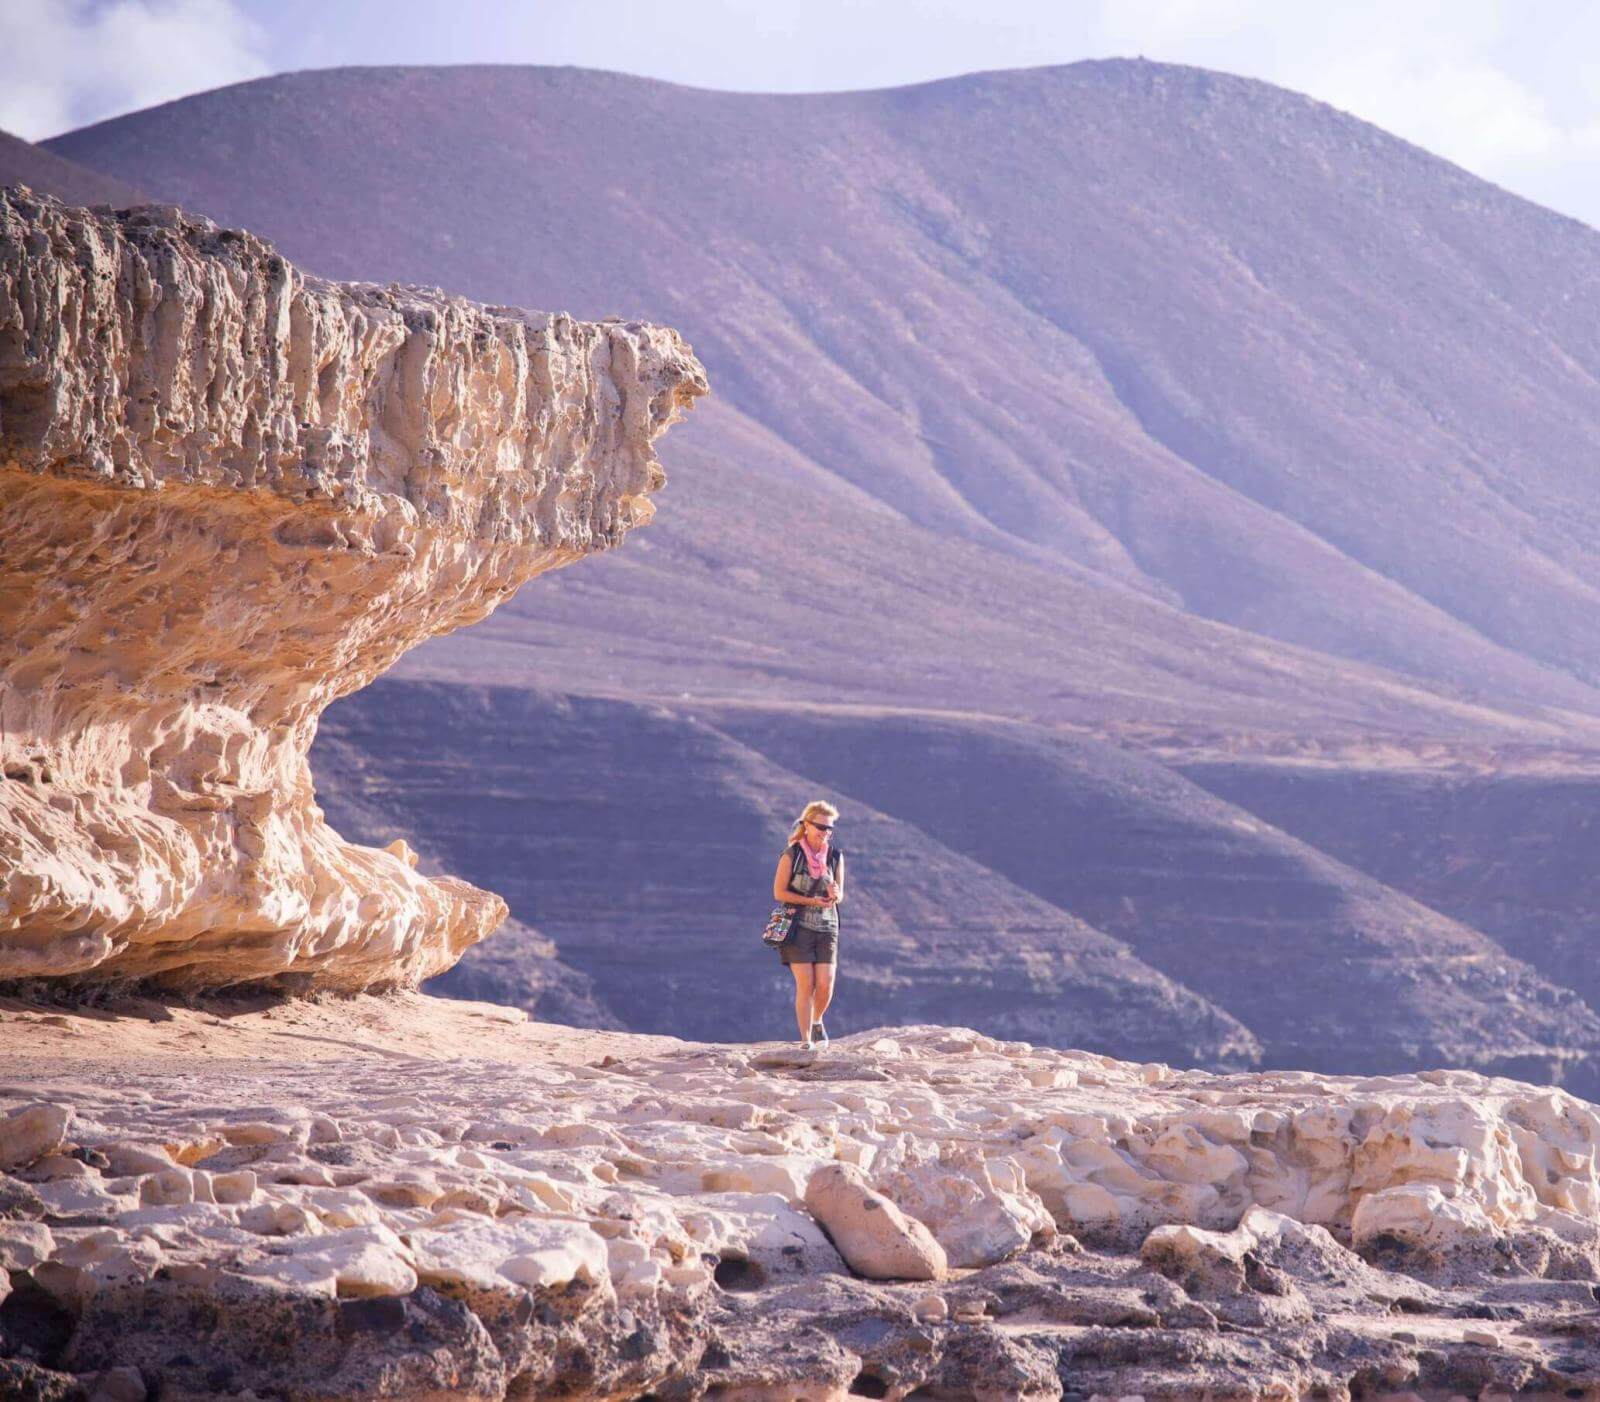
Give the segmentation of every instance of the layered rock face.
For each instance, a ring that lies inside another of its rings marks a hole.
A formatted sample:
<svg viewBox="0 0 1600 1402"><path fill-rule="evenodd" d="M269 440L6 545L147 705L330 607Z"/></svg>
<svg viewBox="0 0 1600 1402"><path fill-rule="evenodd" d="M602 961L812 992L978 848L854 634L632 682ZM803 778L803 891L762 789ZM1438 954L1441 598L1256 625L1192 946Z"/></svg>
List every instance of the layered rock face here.
<svg viewBox="0 0 1600 1402"><path fill-rule="evenodd" d="M647 496L664 481L650 444L707 387L701 366L672 330L476 306L426 289L331 284L300 274L261 240L162 208L91 214L13 188L0 196L0 978L94 973L208 986L252 979L349 989L418 979L444 968L504 917L501 899L456 880L422 878L401 843L390 852L345 844L321 819L305 757L323 707L371 680L417 642L480 618L530 577L616 543L653 513Z"/></svg>

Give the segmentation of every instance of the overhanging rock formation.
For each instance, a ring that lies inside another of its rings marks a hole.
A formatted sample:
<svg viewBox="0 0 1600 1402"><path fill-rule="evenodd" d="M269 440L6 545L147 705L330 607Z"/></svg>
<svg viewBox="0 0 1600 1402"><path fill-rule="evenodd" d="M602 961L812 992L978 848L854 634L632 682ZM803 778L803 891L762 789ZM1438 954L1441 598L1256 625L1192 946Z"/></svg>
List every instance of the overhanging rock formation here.
<svg viewBox="0 0 1600 1402"><path fill-rule="evenodd" d="M505 916L501 899L457 880L418 875L400 843L390 852L346 844L322 821L305 757L323 708L383 672L411 645L482 617L530 577L616 543L653 513L647 495L665 481L650 445L707 388L703 369L672 330L477 306L428 289L333 284L302 275L263 241L166 208L88 213L15 188L0 193L0 897L0 978L100 973L200 986L259 980L336 989L411 982L443 969Z"/></svg>

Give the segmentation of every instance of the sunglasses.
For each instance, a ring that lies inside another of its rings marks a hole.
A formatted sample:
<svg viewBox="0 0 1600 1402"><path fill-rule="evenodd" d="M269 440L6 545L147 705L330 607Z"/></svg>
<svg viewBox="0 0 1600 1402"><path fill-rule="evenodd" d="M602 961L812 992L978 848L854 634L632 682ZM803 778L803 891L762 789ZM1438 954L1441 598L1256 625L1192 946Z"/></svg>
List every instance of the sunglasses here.
<svg viewBox="0 0 1600 1402"><path fill-rule="evenodd" d="M835 825L817 823L811 820L807 820L810 826L820 831L827 833L834 830Z"/></svg>

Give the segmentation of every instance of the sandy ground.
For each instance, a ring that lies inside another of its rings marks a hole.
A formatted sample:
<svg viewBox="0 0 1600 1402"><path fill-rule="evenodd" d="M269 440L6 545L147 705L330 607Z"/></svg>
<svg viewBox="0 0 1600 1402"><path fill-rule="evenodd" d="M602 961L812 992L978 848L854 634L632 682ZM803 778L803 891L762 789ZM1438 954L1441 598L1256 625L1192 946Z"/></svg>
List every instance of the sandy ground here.
<svg viewBox="0 0 1600 1402"><path fill-rule="evenodd" d="M112 999L99 1006L64 1006L0 996L0 1076L20 1079L57 1073L65 1067L115 1063L124 1068L141 1064L170 1071L175 1063L188 1061L195 1071L236 1069L238 1063L357 1059L434 1061L461 1058L514 1062L529 1060L566 1065L595 1063L608 1056L623 1059L690 1045L673 1038L575 1028L530 1021L518 1010L496 1005L437 998L413 993L303 999L213 998L186 1005L133 996Z"/></svg>

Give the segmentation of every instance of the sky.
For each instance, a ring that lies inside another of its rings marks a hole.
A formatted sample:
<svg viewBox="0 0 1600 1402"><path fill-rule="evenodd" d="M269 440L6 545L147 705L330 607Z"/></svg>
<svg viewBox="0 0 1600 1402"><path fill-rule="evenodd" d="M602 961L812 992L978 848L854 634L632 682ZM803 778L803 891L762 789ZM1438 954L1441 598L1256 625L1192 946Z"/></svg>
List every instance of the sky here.
<svg viewBox="0 0 1600 1402"><path fill-rule="evenodd" d="M1531 199L1600 227L1600 5L1588 0L975 0L430 0L0 0L0 128L34 140L193 92L282 71L353 64L514 63L578 65L739 91L831 91L907 84L983 69L1068 63L1087 58L1139 55L1260 78L1326 100Z"/></svg>

